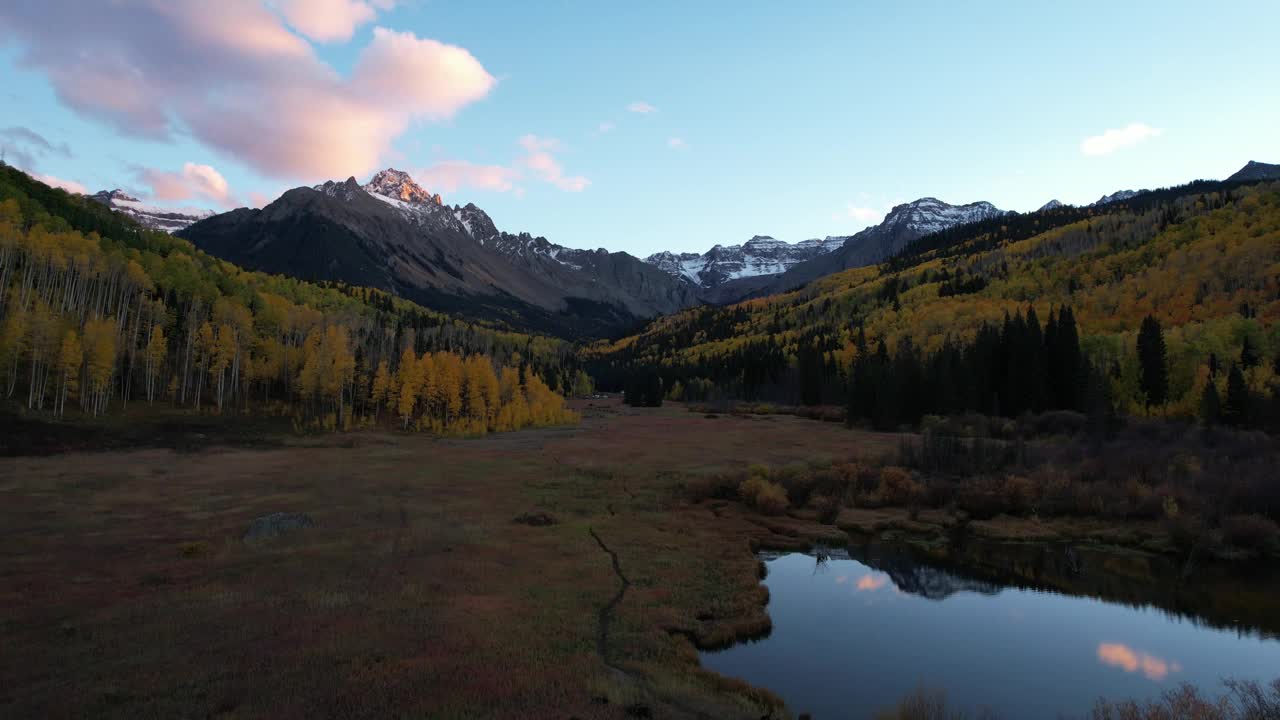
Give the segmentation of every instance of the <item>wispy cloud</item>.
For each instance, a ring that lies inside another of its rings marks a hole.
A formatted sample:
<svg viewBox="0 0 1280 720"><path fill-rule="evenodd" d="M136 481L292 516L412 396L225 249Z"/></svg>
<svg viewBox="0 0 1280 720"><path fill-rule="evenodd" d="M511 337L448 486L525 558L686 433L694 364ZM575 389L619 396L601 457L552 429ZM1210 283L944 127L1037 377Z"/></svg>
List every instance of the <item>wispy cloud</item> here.
<svg viewBox="0 0 1280 720"><path fill-rule="evenodd" d="M595 134L605 134L611 132L616 128L616 123L609 121L599 123Z"/></svg>
<svg viewBox="0 0 1280 720"><path fill-rule="evenodd" d="M668 147L675 149L683 149L687 147L687 143L681 138L677 137L673 137L667 140Z"/></svg>
<svg viewBox="0 0 1280 720"><path fill-rule="evenodd" d="M626 109L630 112L641 114L648 114L657 112L657 108L647 102L637 101L629 104Z"/></svg>
<svg viewBox="0 0 1280 720"><path fill-rule="evenodd" d="M562 149L561 141L551 138L544 138L530 133L520 138L519 143L527 153L519 160L519 164L532 172L534 176L563 190L570 192L580 192L590 185L590 180L580 175L574 176L565 175L562 165L553 153Z"/></svg>
<svg viewBox="0 0 1280 720"><path fill-rule="evenodd" d="M1122 149L1136 145L1148 139L1162 134L1162 129L1152 127L1143 123L1132 123L1122 128L1116 129L1109 129L1098 135L1087 137L1081 142L1080 147L1082 153L1089 156L1097 156L1106 155Z"/></svg>
<svg viewBox="0 0 1280 720"><path fill-rule="evenodd" d="M520 198L524 195L526 181L544 182L566 192L581 192L591 185L591 181L584 176L566 174L562 163L556 155L564 149L564 144L557 139L529 133L516 140L521 152L510 165L478 164L456 159L442 160L418 171L414 174L423 186L433 190L449 193L468 188L499 192L511 192Z"/></svg>
<svg viewBox="0 0 1280 720"><path fill-rule="evenodd" d="M420 183L433 191L451 193L465 187L498 192L512 191L516 189L516 182L520 177L519 171L515 168L499 165L476 164L463 160L443 160L415 173Z"/></svg>
<svg viewBox="0 0 1280 720"><path fill-rule="evenodd" d="M69 147L65 142L56 144L51 142L39 133L23 126L13 126L0 130L0 146L10 164L28 171L34 171L40 160L51 155L57 155L67 158L73 157Z"/></svg>

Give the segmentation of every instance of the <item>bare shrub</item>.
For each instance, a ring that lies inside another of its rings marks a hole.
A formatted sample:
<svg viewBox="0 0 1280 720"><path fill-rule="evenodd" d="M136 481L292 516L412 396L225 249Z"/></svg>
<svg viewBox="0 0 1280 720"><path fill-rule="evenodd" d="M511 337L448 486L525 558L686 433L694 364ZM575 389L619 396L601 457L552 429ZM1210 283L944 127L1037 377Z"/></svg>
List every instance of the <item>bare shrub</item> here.
<svg viewBox="0 0 1280 720"><path fill-rule="evenodd" d="M1239 548L1265 552L1280 548L1280 526L1270 519L1259 514L1239 514L1225 517L1221 523L1224 542Z"/></svg>

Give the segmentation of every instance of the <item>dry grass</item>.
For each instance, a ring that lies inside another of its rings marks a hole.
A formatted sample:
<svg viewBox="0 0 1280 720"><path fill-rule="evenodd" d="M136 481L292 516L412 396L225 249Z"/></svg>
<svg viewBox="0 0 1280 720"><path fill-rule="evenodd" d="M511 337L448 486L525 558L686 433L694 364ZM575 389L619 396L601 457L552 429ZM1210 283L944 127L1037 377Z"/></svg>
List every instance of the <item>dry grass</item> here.
<svg viewBox="0 0 1280 720"><path fill-rule="evenodd" d="M699 670L693 644L712 645L768 628L752 543L799 542L754 522L736 505L720 509L674 500L693 474L740 470L753 461L778 467L811 458L892 452L896 439L785 416L707 419L678 409L636 410L594 401L580 427L532 431L468 440L435 440L417 435L359 434L287 443L275 449L136 450L0 460L0 526L7 530L0 556L0 715L7 717L435 717L622 718L647 707L655 717L759 717L777 704L776 697ZM609 671L596 651L598 613L619 588L609 560L587 532L591 528L609 543L631 583L610 627L610 658L626 672ZM252 518L277 511L307 512L317 526L256 547L239 541ZM542 528L511 521L526 512L546 512L558 521Z"/></svg>

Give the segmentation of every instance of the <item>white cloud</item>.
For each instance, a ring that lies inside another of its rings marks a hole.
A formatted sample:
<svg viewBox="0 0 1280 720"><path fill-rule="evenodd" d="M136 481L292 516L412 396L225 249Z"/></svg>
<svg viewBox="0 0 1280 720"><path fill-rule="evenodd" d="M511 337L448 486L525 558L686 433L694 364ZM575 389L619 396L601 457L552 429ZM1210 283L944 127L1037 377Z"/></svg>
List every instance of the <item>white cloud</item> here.
<svg viewBox="0 0 1280 720"><path fill-rule="evenodd" d="M1106 155L1121 149L1133 146L1147 139L1161 135L1162 130L1142 123L1131 123L1123 128L1117 129L1109 129L1101 134L1085 138L1081 143L1080 148L1083 154L1091 156Z"/></svg>
<svg viewBox="0 0 1280 720"><path fill-rule="evenodd" d="M657 108L647 102L637 101L629 104L626 109L630 112L641 114L648 114L657 112Z"/></svg>
<svg viewBox="0 0 1280 720"><path fill-rule="evenodd" d="M603 122L598 125L597 130L597 134L604 134L613 131L616 127L615 123L611 122Z"/></svg>
<svg viewBox="0 0 1280 720"><path fill-rule="evenodd" d="M844 218L851 218L864 223L870 223L879 219L883 215L882 211L872 207L866 207L858 206L853 203L848 203L845 208L842 214Z"/></svg>
<svg viewBox="0 0 1280 720"><path fill-rule="evenodd" d="M683 149L687 147L686 142L681 138L677 137L673 137L667 140L668 147L675 149Z"/></svg>

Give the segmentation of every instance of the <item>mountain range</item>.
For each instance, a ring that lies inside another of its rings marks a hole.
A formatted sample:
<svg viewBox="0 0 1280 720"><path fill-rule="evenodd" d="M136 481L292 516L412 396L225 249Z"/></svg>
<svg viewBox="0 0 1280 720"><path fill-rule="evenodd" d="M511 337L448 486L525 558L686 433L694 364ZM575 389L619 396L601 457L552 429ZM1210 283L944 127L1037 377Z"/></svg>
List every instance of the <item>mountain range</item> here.
<svg viewBox="0 0 1280 720"><path fill-rule="evenodd" d="M407 173L388 168L363 186L353 178L290 190L261 210L243 208L201 220L177 233L204 251L248 268L310 280L337 281L383 289L433 308L568 336L607 334L633 325L638 319L670 312L698 303L696 294L661 271L623 252L570 250L531 236L499 232L488 214L473 205L450 207L415 183Z"/></svg>
<svg viewBox="0 0 1280 720"><path fill-rule="evenodd" d="M659 252L641 259L624 252L567 248L536 235L501 231L486 212L472 203L451 206L413 180L409 174L388 167L363 185L353 178L290 190L261 210L243 208L216 215L208 211L169 210L148 205L120 190L103 191L89 197L149 227L178 234L211 254L250 268L312 280L338 281L384 289L432 308L572 337L611 335L633 328L645 319L701 304L726 304L788 290L842 270L883 262L924 236L1011 214L984 201L955 206L930 196L893 207L881 223L852 234L788 243L760 234L739 245L716 245L704 253ZM1227 182L1280 178L1280 165L1250 162ZM1104 196L1086 208L1127 200L1147 191L1123 190ZM1036 212L1071 207L1053 199Z"/></svg>

